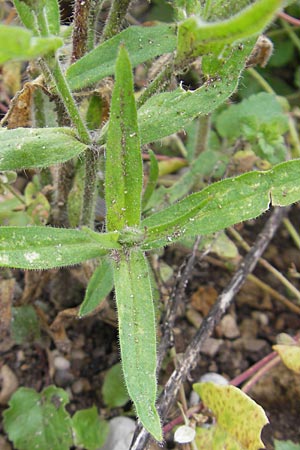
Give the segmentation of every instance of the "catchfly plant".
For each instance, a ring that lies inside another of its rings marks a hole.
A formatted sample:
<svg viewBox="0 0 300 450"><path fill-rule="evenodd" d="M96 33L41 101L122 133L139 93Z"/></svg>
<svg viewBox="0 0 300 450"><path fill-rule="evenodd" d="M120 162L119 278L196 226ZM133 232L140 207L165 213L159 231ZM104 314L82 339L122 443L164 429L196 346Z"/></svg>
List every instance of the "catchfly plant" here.
<svg viewBox="0 0 300 450"><path fill-rule="evenodd" d="M239 80L258 37L284 5L281 0L258 0L245 7L235 8L232 16L217 20L207 20L214 17L214 2L173 1L177 16L176 23L153 23L149 26L131 26L121 31L121 20L125 15L130 2L112 1L111 10L99 43L90 17L96 17L97 2L82 2L94 7L93 15L75 15L72 56L67 58L69 34L60 25L59 0L14 0L14 6L24 27L0 26L0 41L9 44L9 49L1 45L0 58L1 63L10 60L35 61L31 69L36 78L26 87L36 94L33 103L35 127L24 126L13 105L0 130L0 170L5 173L26 169L39 169L40 183L45 186L50 177L56 189L51 199L50 212L44 224L35 222L30 226L8 225L0 226L0 266L30 270L63 267L93 260L93 270L79 313L80 318L90 314L114 287L118 318L119 339L124 380L138 418L147 431L159 442L163 439L161 420L156 407L157 393L157 319L153 301L153 276L147 253L197 235L209 235L236 223L257 217L272 206L286 206L300 200L299 174L300 160L295 159L275 164L266 171L254 171L221 180L190 194L198 167L202 164L199 155L194 155L190 162L191 171L182 183L167 196L157 195L158 164L154 152L149 151L150 171L145 184L143 173L142 146L162 139L186 128L197 118L205 117L220 106L236 91ZM141 92L135 93L133 68L168 53L167 62L153 81ZM203 84L194 90L186 90L180 85L172 90L167 87L172 76L178 76L200 59ZM96 226L96 205L100 198L106 202L104 227ZM113 76L112 98L103 93L104 78ZM79 20L85 21L80 29ZM48 118L47 108L52 109Z"/></svg>

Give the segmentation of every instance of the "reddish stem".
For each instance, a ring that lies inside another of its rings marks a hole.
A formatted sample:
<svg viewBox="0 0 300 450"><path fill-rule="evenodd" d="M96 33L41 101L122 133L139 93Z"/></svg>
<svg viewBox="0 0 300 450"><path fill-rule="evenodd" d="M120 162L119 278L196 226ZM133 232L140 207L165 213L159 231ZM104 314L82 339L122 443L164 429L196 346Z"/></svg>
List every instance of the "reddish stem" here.
<svg viewBox="0 0 300 450"><path fill-rule="evenodd" d="M300 20L295 18L291 16L286 13L282 12L278 13L278 15L281 19L282 19L291 24L298 27L300 26Z"/></svg>
<svg viewBox="0 0 300 450"><path fill-rule="evenodd" d="M230 381L231 386L232 385L237 386L239 385L252 376L277 356L277 352L274 351L256 363L248 369Z"/></svg>

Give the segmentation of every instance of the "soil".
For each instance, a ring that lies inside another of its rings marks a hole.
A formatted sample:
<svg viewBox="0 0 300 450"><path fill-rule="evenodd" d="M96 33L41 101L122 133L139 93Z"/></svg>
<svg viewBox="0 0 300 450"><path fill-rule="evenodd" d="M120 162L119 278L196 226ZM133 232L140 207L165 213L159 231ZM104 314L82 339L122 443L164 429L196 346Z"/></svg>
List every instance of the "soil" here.
<svg viewBox="0 0 300 450"><path fill-rule="evenodd" d="M16 270L2 273L0 289L7 294L7 278L14 280L13 287L10 291L14 306L24 302L24 292L28 292L25 303L35 305L40 314L41 338L17 344L7 328L4 336L5 315L2 314L2 339L0 345L0 368L7 367L12 371L11 379L16 379L16 386L30 387L39 391L50 384L54 384L67 390L71 399L68 409L72 414L81 409L96 405L102 417L108 419L121 414L130 414L130 403L123 408L108 409L104 403L101 389L106 372L119 361L118 341L116 325L117 321L113 296L107 298L101 311L86 319L78 320L72 308L76 307L84 292L83 274L79 266L69 270L26 273ZM208 372L215 372L231 380L270 353L278 335L283 332L296 337L300 327L300 316L279 302L267 292L248 280L238 294L233 304L204 346L197 365L184 385L187 400L190 395L192 383ZM186 297L180 309L173 332L177 357L184 351L202 320L224 287L228 284L238 260L242 257L243 250L240 255L233 260L224 259L216 254L210 254L203 258L199 258L194 266L186 292ZM299 415L300 405L300 376L280 364L267 372L254 386L248 394L264 408L271 423L263 431L263 439L267 449L274 449L274 439L300 441ZM295 287L299 288L300 255L285 227L281 226L275 238L269 246L264 256L267 260L291 280ZM161 285L161 309L170 294L178 268L186 258L188 250L178 245L165 250L156 263L158 269L167 264L171 270L171 277ZM296 302L279 281L259 264L254 271L255 276L278 292ZM251 246L266 217L261 220L239 226L239 231ZM160 376L160 384L164 386L174 367L173 361L169 357ZM48 328L62 310L69 312L56 328ZM174 444L173 433L168 433L163 448L182 448ZM294 205L290 217L295 226L299 221L299 207ZM180 412L174 399L174 406L169 416L169 421L178 416ZM1 448L12 449L12 445L3 440ZM7 406L8 397L1 407L1 413ZM4 439L5 434L0 424L0 437ZM9 315L9 305L5 313Z"/></svg>

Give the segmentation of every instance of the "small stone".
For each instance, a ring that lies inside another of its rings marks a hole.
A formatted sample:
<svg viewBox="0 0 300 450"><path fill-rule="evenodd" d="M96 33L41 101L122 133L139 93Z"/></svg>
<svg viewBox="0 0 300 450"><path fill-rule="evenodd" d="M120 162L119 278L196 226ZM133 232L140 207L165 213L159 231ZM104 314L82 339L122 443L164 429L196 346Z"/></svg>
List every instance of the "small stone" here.
<svg viewBox="0 0 300 450"><path fill-rule="evenodd" d="M2 405L6 405L14 392L16 391L19 385L18 379L17 378L15 374L10 368L9 366L5 365L4 364L1 368L0 373L0 404Z"/></svg>
<svg viewBox="0 0 300 450"><path fill-rule="evenodd" d="M258 311L253 311L251 315L252 315L253 319L254 319L258 322L257 323L263 326L267 326L269 323L269 319L268 315L262 312Z"/></svg>
<svg viewBox="0 0 300 450"><path fill-rule="evenodd" d="M68 360L62 356L56 356L54 359L54 365L55 369L61 371L65 371L69 370L71 365L69 360Z"/></svg>
<svg viewBox="0 0 300 450"><path fill-rule="evenodd" d="M216 355L224 341L220 339L210 338L208 338L204 343L201 349L201 353L202 353L208 356L213 357Z"/></svg>
<svg viewBox="0 0 300 450"><path fill-rule="evenodd" d="M109 428L110 426L109 434L106 441L105 445L100 450L129 450L131 445L132 438L136 427L135 422L131 419L125 417L119 416L121 417L116 417L109 421Z"/></svg>
<svg viewBox="0 0 300 450"><path fill-rule="evenodd" d="M72 384L72 390L74 394L79 394L83 392L87 392L91 390L91 386L89 382L86 378L81 378L77 380Z"/></svg>
<svg viewBox="0 0 300 450"><path fill-rule="evenodd" d="M243 337L256 337L257 335L258 329L258 325L256 321L252 319L247 318L243 320L240 326L240 330Z"/></svg>
<svg viewBox="0 0 300 450"><path fill-rule="evenodd" d="M222 319L220 323L221 331L223 335L224 336L229 339L233 339L239 336L240 332L235 320L233 316L229 314L226 314Z"/></svg>
<svg viewBox="0 0 300 450"><path fill-rule="evenodd" d="M246 351L253 352L257 353L265 349L267 345L267 343L265 340L252 338L249 338L245 337L247 338L242 338L243 342L243 346Z"/></svg>
<svg viewBox="0 0 300 450"><path fill-rule="evenodd" d="M79 349L76 349L72 351L71 355L71 359L73 360L78 359L76 360L81 360L85 359L87 355L83 350Z"/></svg>

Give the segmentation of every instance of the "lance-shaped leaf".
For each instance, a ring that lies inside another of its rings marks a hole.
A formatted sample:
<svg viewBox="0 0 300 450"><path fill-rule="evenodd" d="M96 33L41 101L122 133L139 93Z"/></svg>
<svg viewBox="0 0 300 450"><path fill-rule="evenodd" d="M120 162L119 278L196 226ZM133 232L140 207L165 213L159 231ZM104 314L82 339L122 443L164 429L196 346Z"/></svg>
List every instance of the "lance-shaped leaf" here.
<svg viewBox="0 0 300 450"><path fill-rule="evenodd" d="M193 388L198 394L206 407L210 409L215 417L215 423L208 428L198 427L197 430L196 445L199 450L216 449L218 448L234 450L255 450L265 447L260 437L262 429L268 422L265 412L261 407L239 389L233 386L221 386L210 382L194 384Z"/></svg>
<svg viewBox="0 0 300 450"><path fill-rule="evenodd" d="M138 114L139 126L142 144L157 140L183 129L190 122L195 118L201 115L206 115L222 104L235 91L237 87L240 74L244 67L246 57L248 56L254 43L245 43L243 47L236 46L227 49L222 58L219 59L217 70L218 75L213 78L209 78L206 83L194 91L185 91L181 86L174 91L159 94L152 97L139 109Z"/></svg>
<svg viewBox="0 0 300 450"><path fill-rule="evenodd" d="M141 211L142 175L142 161L137 120L136 106L134 97L132 72L128 54L124 46L121 46L116 65L116 79L112 97L106 151L106 163L105 196L107 212L106 222L108 231L120 230L126 227L134 227L139 225L140 221Z"/></svg>
<svg viewBox="0 0 300 450"><path fill-rule="evenodd" d="M270 204L277 206L285 206L300 200L300 188L299 183L300 159L282 163L265 172L254 171L234 178L230 178L213 184L200 192L192 194L179 202L143 220L141 225L145 231L145 239L141 247L145 250L156 248L175 242L184 237L190 236L210 234L242 221L255 218L268 209Z"/></svg>
<svg viewBox="0 0 300 450"><path fill-rule="evenodd" d="M41 14L45 17L48 29L50 34L57 35L60 30L60 18L59 5L57 0L31 0L27 1L21 0L14 0L14 4L19 16L25 27L35 32L37 31L38 25L37 15Z"/></svg>
<svg viewBox="0 0 300 450"><path fill-rule="evenodd" d="M114 280L118 313L120 346L124 376L129 395L133 401L139 418L143 425L158 441L162 441L162 435L160 421L155 405L156 397L156 333L154 309L148 265L144 254L139 249L117 253L114 262Z"/></svg>
<svg viewBox="0 0 300 450"><path fill-rule="evenodd" d="M46 128L40 129L19 128L11 130L0 129L0 139L1 143L0 152L0 170L13 170L26 168L45 167L64 162L78 155L82 152L87 149L87 146L79 141L76 137L75 133L69 128Z"/></svg>
<svg viewBox="0 0 300 450"><path fill-rule="evenodd" d="M178 34L177 57L180 59L186 57L194 57L215 50L219 51L220 47L248 37L261 32L270 22L274 18L276 13L283 4L282 0L257 0L237 14L227 20L215 22L203 22L200 17L193 16L183 22L179 25Z"/></svg>
<svg viewBox="0 0 300 450"><path fill-rule="evenodd" d="M118 54L118 50L121 43L125 44L133 66L140 64L157 56L174 51L176 47L177 38L176 33L176 26L167 24L150 27L130 27L120 33L97 47L75 63L67 70L67 79L72 90L81 89L91 85L107 76L112 75L114 72L116 59Z"/></svg>
<svg viewBox="0 0 300 450"><path fill-rule="evenodd" d="M25 27L35 32L37 32L37 25L34 14L34 11L29 2L26 2L22 0L14 0L13 2L16 9L21 20Z"/></svg>
<svg viewBox="0 0 300 450"><path fill-rule="evenodd" d="M0 227L0 266L5 267L12 267L26 269L45 269L70 265L79 263L88 259L96 258L106 253L111 249L116 249L121 246L117 243L118 235L115 233L109 233L101 234L88 230L65 229L36 226L30 227Z"/></svg>
<svg viewBox="0 0 300 450"><path fill-rule="evenodd" d="M96 269L93 274L88 284L86 291L84 300L80 307L79 316L81 317L91 312L99 306L99 305L110 292L113 288L113 273L111 264L108 259L103 259L103 260Z"/></svg>
<svg viewBox="0 0 300 450"><path fill-rule="evenodd" d="M31 31L18 27L0 25L0 42L5 43L5 45L2 44L0 48L0 65L9 60L26 60L35 58L38 56L54 51L63 45L62 39L58 37L34 37Z"/></svg>
<svg viewBox="0 0 300 450"><path fill-rule="evenodd" d="M60 28L60 16L59 5L57 0L46 0L44 9L50 34L56 35L59 34Z"/></svg>

